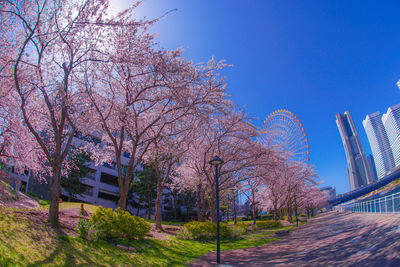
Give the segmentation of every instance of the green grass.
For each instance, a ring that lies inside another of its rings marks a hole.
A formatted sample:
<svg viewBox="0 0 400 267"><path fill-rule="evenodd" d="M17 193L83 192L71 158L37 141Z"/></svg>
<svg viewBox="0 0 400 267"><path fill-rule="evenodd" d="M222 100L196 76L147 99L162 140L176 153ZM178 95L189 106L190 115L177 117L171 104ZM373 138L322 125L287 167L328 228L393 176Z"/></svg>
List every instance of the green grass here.
<svg viewBox="0 0 400 267"><path fill-rule="evenodd" d="M59 210L78 209L80 209L82 203L78 202L62 202L60 203L59 204ZM84 203L84 209L87 211L94 212L97 207L96 205L95 205ZM41 205L41 209L49 209L49 201L43 201L42 199L42 205L39 200L39 204Z"/></svg>
<svg viewBox="0 0 400 267"><path fill-rule="evenodd" d="M14 191L11 186L3 181L0 180L0 199L9 201L14 200L16 199L16 195Z"/></svg>
<svg viewBox="0 0 400 267"><path fill-rule="evenodd" d="M131 246L136 248L136 252L128 252L117 248L104 241L92 242L74 237L61 235L51 229L45 219L35 218L26 211L6 208L0 208L0 266L181 266L203 255L216 249L216 242L202 242L190 240L178 240L174 239L164 240L159 240L152 238L132 242ZM250 233L237 240L221 240L221 250L229 250L263 245L277 239L264 237L282 228L272 230L265 230L255 233ZM61 203L64 209L79 206L80 204Z"/></svg>
<svg viewBox="0 0 400 267"><path fill-rule="evenodd" d="M256 219L256 222L264 221L269 220L274 220L273 217L274 216L264 216L264 217ZM248 220L244 220L238 219L237 222L240 222L249 223L253 224L254 220L252 219ZM228 224L234 224L234 222L232 218L231 220L227 221Z"/></svg>
<svg viewBox="0 0 400 267"><path fill-rule="evenodd" d="M188 222L184 222L170 221L162 221L162 225L184 225L186 223ZM155 224L155 220L144 218L147 222Z"/></svg>
<svg viewBox="0 0 400 267"><path fill-rule="evenodd" d="M244 221L240 220L237 220L237 222L252 223L255 221L253 220L242 220ZM234 224L234 221L232 220L230 220L226 223L229 224Z"/></svg>
<svg viewBox="0 0 400 267"><path fill-rule="evenodd" d="M78 202L63 202L59 204L59 209L61 210L76 209L80 209L82 203ZM84 209L91 212L94 212L97 207L96 205L95 205L84 203Z"/></svg>

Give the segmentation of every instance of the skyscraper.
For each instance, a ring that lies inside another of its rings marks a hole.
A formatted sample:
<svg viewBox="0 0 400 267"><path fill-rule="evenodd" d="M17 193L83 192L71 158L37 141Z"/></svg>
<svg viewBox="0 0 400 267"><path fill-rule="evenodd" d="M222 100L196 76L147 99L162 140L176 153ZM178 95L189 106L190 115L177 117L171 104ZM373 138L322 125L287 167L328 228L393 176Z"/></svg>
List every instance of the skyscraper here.
<svg viewBox="0 0 400 267"><path fill-rule="evenodd" d="M396 166L400 165L400 103L393 106L388 109L387 113L383 114L382 119L383 124L385 128L393 155L394 161L394 165Z"/></svg>
<svg viewBox="0 0 400 267"><path fill-rule="evenodd" d="M345 114L336 114L336 121L343 143L346 155L348 167L347 169L350 186L350 190L354 190L373 181L368 160L366 158L356 129L350 114L349 111L345 111Z"/></svg>
<svg viewBox="0 0 400 267"><path fill-rule="evenodd" d="M373 157L371 154L367 156L367 158L369 161L369 162L371 169L371 174L373 178L374 182L376 180L378 180L375 164L375 162Z"/></svg>
<svg viewBox="0 0 400 267"><path fill-rule="evenodd" d="M379 179L385 176L385 174L395 167L394 162L393 155L390 146L389 140L384 126L381 119L381 115L379 111L374 113L366 116L366 117L363 121L363 125L365 129L371 148L375 163L377 175L378 179Z"/></svg>

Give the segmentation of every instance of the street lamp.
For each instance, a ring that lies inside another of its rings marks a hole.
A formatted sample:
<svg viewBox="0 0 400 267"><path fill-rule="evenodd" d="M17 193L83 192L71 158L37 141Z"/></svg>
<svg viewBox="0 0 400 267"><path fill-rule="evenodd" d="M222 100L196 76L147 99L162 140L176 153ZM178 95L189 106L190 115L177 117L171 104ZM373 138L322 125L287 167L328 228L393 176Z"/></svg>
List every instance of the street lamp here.
<svg viewBox="0 0 400 267"><path fill-rule="evenodd" d="M297 204L297 200L296 202L297 198L295 193L294 197L295 205L295 209L296 221L296 225L298 228L298 219Z"/></svg>
<svg viewBox="0 0 400 267"><path fill-rule="evenodd" d="M219 192L218 169L219 165L223 164L223 160L217 156L215 156L211 161L210 159L209 164L215 166L215 170L216 190L216 213L217 233L217 264L220 264L220 228L219 205Z"/></svg>

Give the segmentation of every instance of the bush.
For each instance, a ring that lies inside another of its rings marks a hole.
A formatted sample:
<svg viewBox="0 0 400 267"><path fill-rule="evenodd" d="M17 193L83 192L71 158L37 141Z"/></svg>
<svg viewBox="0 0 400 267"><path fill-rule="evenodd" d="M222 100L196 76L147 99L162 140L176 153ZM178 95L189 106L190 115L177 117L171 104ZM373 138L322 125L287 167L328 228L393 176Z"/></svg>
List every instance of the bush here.
<svg viewBox="0 0 400 267"><path fill-rule="evenodd" d="M296 222L296 216L292 216L292 222ZM284 220L289 221L287 216L284 216Z"/></svg>
<svg viewBox="0 0 400 267"><path fill-rule="evenodd" d="M304 213L302 213L298 215L300 216L298 217L306 217L308 216Z"/></svg>
<svg viewBox="0 0 400 267"><path fill-rule="evenodd" d="M243 222L239 222L235 225L233 225L232 230L232 237L236 237L234 238L241 236L246 233L247 233L249 226L249 225Z"/></svg>
<svg viewBox="0 0 400 267"><path fill-rule="evenodd" d="M78 232L80 238L86 238L88 234L90 226L90 224L89 220L84 219L80 218L78 222L78 226L74 229Z"/></svg>
<svg viewBox="0 0 400 267"><path fill-rule="evenodd" d="M230 227L225 223L220 223L220 236L223 238L231 238L232 236L232 231L231 227ZM215 231L215 237L216 235L216 230ZM215 228L216 229L216 225Z"/></svg>
<svg viewBox="0 0 400 267"><path fill-rule="evenodd" d="M130 213L122 210L118 208L114 211L111 209L106 209L102 207L98 207L95 212L90 218L90 238L96 240L100 239L105 240L128 239L128 240L141 239L150 231L150 224L148 223L142 218L136 216L130 215Z"/></svg>
<svg viewBox="0 0 400 267"><path fill-rule="evenodd" d="M176 236L179 239L186 240L190 240L194 239L192 235L185 229L187 228L181 228L178 232Z"/></svg>
<svg viewBox="0 0 400 267"><path fill-rule="evenodd" d="M38 203L39 205L44 206L51 204L50 203L50 201L48 200L39 200Z"/></svg>
<svg viewBox="0 0 400 267"><path fill-rule="evenodd" d="M189 234L184 235L182 235L187 237L189 236L193 239L203 239L207 240L210 239L214 239L216 236L217 230L216 223L213 223L209 221L202 222L196 221L192 221L192 222L185 224L185 228L188 233ZM232 237L232 229L225 223L220 223L220 236L223 238L228 238Z"/></svg>
<svg viewBox="0 0 400 267"><path fill-rule="evenodd" d="M261 221L263 222L258 222L255 224L256 228L261 229L267 229L279 227L282 227L282 225L280 221Z"/></svg>
<svg viewBox="0 0 400 267"><path fill-rule="evenodd" d="M193 221L186 224L185 223L185 228L190 235L193 239L210 239L216 236L216 225L209 221L201 222L197 221Z"/></svg>

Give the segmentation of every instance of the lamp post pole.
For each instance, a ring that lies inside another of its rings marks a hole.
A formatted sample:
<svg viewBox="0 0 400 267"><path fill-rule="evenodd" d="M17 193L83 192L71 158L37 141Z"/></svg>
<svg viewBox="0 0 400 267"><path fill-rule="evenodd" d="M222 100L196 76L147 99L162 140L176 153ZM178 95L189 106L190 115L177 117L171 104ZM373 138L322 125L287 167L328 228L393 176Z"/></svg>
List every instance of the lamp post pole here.
<svg viewBox="0 0 400 267"><path fill-rule="evenodd" d="M218 169L218 165L215 165L215 170L216 188L216 214L217 232L217 264L220 264L220 225L219 206L219 184Z"/></svg>
<svg viewBox="0 0 400 267"><path fill-rule="evenodd" d="M295 209L296 221L296 225L298 228L298 215L297 208L296 193L294 196L295 205Z"/></svg>
<svg viewBox="0 0 400 267"><path fill-rule="evenodd" d="M220 264L220 225L219 206L219 179L218 168L223 162L223 160L217 156L215 156L210 162L209 160L209 164L215 166L215 174L216 194L216 214L217 234L217 264Z"/></svg>

